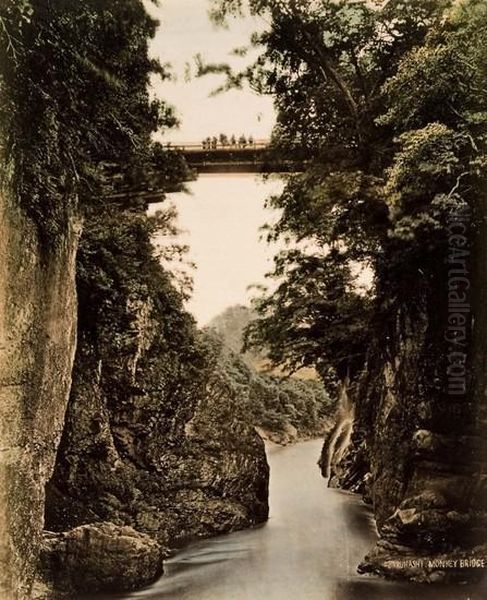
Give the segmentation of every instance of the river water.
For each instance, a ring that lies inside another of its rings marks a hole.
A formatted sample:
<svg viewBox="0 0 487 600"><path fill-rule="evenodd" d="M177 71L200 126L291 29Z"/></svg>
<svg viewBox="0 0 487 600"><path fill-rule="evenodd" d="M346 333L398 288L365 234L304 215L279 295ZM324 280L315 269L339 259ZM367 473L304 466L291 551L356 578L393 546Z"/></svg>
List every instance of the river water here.
<svg viewBox="0 0 487 600"><path fill-rule="evenodd" d="M475 600L487 597L487 593L460 587L444 587L391 583L356 573L356 566L375 542L376 534L370 511L355 495L327 488L316 465L322 442L317 440L286 447L268 446L267 451L271 472L269 521L261 527L194 543L181 550L165 563L165 575L151 587L135 593L110 597L129 600L394 600ZM264 209L264 199L282 189L283 182L275 179L264 182L259 177L242 175L218 176L203 176L188 185L192 195L174 194L168 199L176 205L180 215L180 225L187 232L180 239L191 246L190 258L197 263L194 295L188 306L202 326L229 305L248 302L250 294L246 287L252 283L262 283L272 265L271 256L276 251L259 242L258 228L268 220L277 218ZM150 207L152 212L166 205Z"/></svg>
<svg viewBox="0 0 487 600"><path fill-rule="evenodd" d="M461 586L453 587L390 583L372 577L356 575L356 566L375 541L376 535L370 512L355 495L327 488L316 465L321 446L320 439L286 447L268 446L267 453L271 469L270 492L270 519L261 527L192 543L166 562L164 576L150 588L127 595L116 595L117 599L138 600L418 600L479 600L486 597L484 593Z"/></svg>

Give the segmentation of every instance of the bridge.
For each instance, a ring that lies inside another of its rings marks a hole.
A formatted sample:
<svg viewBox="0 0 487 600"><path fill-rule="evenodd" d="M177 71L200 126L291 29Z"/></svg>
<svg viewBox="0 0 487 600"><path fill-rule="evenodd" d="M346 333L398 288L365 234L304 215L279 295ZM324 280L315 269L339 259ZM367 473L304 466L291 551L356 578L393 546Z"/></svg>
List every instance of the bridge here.
<svg viewBox="0 0 487 600"><path fill-rule="evenodd" d="M198 143L193 142L174 144L166 144L165 149L181 152L184 156L189 167L198 173L257 173L290 172L302 171L304 166L302 161L275 159L272 155L270 144L268 140L256 140L223 144L214 138L206 142Z"/></svg>
<svg viewBox="0 0 487 600"><path fill-rule="evenodd" d="M193 143L181 144L167 144L163 147L168 151L174 151L182 154L191 170L197 175L203 173L286 173L303 171L307 161L303 159L290 160L276 159L273 155L269 142L264 139L251 142L222 145L221 143L207 145ZM168 185L164 173L160 173L156 168L145 171L141 181L135 185L127 181L125 169L118 163L102 162L100 168L102 176L101 183L105 200L123 206L128 198L132 199L137 198L143 203L147 204L160 202L168 191L179 191L179 185L173 190L168 189Z"/></svg>

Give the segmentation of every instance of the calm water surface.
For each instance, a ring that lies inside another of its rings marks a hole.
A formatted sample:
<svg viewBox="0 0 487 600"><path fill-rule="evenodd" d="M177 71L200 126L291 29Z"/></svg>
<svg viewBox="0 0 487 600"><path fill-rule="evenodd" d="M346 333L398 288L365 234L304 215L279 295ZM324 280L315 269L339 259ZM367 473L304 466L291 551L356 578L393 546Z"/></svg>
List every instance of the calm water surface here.
<svg viewBox="0 0 487 600"><path fill-rule="evenodd" d="M321 441L311 441L283 448L274 446L267 449L271 472L270 501L271 510L269 522L262 527L193 543L166 562L166 575L151 587L132 594L114 596L119 599L204 600L478 600L487 597L481 590L472 590L462 586L451 587L388 583L371 577L356 575L356 566L375 541L375 531L369 511L356 496L327 488L316 465L321 445Z"/></svg>
<svg viewBox="0 0 487 600"><path fill-rule="evenodd" d="M166 562L164 576L150 588L132 594L111 596L118 599L203 600L473 600L487 597L487 593L462 587L443 587L390 583L370 577L357 575L356 566L375 542L376 534L370 512L356 496L327 488L316 465L321 446L320 440L285 447L269 446L267 450L271 471L270 494L270 519L264 526L191 544ZM202 176L190 185L192 195L173 194L170 199L175 202L180 214L180 224L187 232L180 240L191 244L190 258L199 265L195 275L195 294L188 306L202 325L229 305L248 302L249 294L247 287L250 283L263 281L264 274L271 266L272 249L259 242L258 228L267 220L277 218L264 210L264 200L271 193L279 193L283 181L275 180L264 183L254 175ZM151 212L159 207L153 204Z"/></svg>

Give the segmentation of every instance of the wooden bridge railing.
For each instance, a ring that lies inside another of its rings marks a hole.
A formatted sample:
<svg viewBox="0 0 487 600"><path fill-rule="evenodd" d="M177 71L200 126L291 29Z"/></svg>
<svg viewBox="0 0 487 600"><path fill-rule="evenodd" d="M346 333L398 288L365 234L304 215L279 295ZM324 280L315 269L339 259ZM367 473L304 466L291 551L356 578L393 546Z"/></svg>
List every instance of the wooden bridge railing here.
<svg viewBox="0 0 487 600"><path fill-rule="evenodd" d="M233 144L229 143L221 143L220 141L202 142L198 143L194 142L171 143L171 142L164 144L164 148L170 150L176 150L184 153L199 152L203 151L208 152L215 151L264 150L268 148L270 144L269 140L260 139L249 142L237 142Z"/></svg>

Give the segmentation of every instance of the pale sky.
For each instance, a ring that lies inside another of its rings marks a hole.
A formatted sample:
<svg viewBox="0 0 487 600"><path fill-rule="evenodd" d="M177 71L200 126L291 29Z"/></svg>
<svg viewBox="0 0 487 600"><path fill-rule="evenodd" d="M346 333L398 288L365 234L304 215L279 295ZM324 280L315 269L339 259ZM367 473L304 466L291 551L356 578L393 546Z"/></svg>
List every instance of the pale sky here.
<svg viewBox="0 0 487 600"><path fill-rule="evenodd" d="M161 25L151 47L151 54L171 66L177 80L162 82L158 79L154 86L154 93L173 105L181 122L180 129L167 132L163 140L179 143L184 142L198 142L207 137L221 133L252 136L256 139L269 137L275 119L272 98L259 96L250 90L236 90L209 98L210 93L223 82L223 76L213 75L185 82L185 67L188 62L194 64L193 57L199 52L207 62L227 62L237 68L247 65L249 58L232 57L232 50L247 44L252 32L262 27L263 23L251 18L232 20L228 30L215 27L208 18L208 10L211 4L210 0L161 0L159 8L146 1L149 12L160 21Z"/></svg>
<svg viewBox="0 0 487 600"><path fill-rule="evenodd" d="M280 193L283 182L275 178L265 182L253 175L229 175L200 176L197 181L188 183L191 194L169 194L164 206L171 202L176 205L179 215L178 222L184 232L177 240L190 245L189 259L198 265L194 273L194 292L186 307L194 314L200 326L204 325L230 305L248 304L254 293L247 288L253 283L264 284L264 274L272 269L272 256L277 251L260 240L259 228L273 216L264 206L265 198L272 193ZM228 30L215 27L208 18L209 0L161 0L159 8L146 1L148 11L162 23L150 51L163 63L171 63L176 80L163 82L158 79L154 86L154 93L175 107L181 123L180 129L168 131L163 140L175 143L188 142L201 142L204 138L222 133L251 136L260 139L269 137L275 120L272 98L259 96L248 89L240 91L235 90L211 98L210 93L224 81L223 76L209 76L198 79L185 80L186 66L199 52L206 62L227 62L235 68L244 68L251 59L232 56L232 50L247 45L252 32L263 26L254 19L233 20ZM150 213L161 207L156 204L150 207ZM167 243L168 239L160 238L155 243Z"/></svg>
<svg viewBox="0 0 487 600"><path fill-rule="evenodd" d="M201 327L228 307L239 304L248 305L256 291L248 288L253 284L271 284L264 275L273 269L273 256L282 245L268 245L261 237L260 227L268 222L274 222L280 213L264 208L265 199L270 195L281 193L284 184L282 179L275 176L265 181L257 175L245 174L201 175L197 181L188 183L191 195L179 193L168 194L168 199L163 203L150 205L149 214L166 207L169 202L174 204L178 211L178 224L183 231L177 240L190 246L188 259L198 266L192 274L194 281L194 292L186 307L194 314ZM167 238L161 237L155 240L156 244L167 244Z"/></svg>

